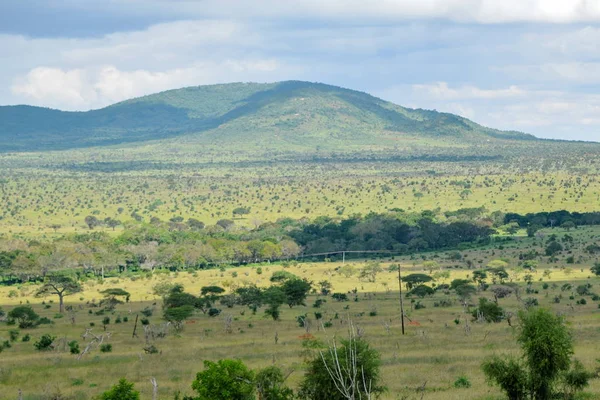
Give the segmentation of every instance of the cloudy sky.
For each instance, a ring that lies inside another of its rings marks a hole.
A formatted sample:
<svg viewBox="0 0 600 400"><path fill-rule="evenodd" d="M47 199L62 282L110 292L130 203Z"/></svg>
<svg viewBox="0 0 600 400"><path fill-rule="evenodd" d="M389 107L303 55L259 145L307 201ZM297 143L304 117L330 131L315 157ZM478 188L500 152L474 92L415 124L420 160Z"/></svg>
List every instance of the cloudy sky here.
<svg viewBox="0 0 600 400"><path fill-rule="evenodd" d="M524 131L543 137L600 141L600 0L194 0L21 0L0 2L0 104L31 104L69 110L89 110L135 96L185 86L238 81L267 82L294 79L323 82L364 91L405 106L427 108L456 113L492 127Z"/></svg>

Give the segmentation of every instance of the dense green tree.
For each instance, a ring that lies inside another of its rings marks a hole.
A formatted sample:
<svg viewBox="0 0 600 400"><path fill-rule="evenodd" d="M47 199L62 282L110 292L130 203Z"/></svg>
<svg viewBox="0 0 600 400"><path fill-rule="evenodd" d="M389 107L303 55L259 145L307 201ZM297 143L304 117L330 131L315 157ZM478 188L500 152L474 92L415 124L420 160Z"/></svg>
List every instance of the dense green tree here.
<svg viewBox="0 0 600 400"><path fill-rule="evenodd" d="M40 318L38 314L33 310L31 306L23 305L22 306L18 306L9 311L7 315L9 323L13 321L18 323L19 328L23 329L32 328L36 326Z"/></svg>
<svg viewBox="0 0 600 400"><path fill-rule="evenodd" d="M408 290L411 290L414 286L432 281L434 279L430 276L425 274L417 273L415 274L411 274L404 277L402 277L402 281L404 282L407 287Z"/></svg>
<svg viewBox="0 0 600 400"><path fill-rule="evenodd" d="M307 296L311 289L312 283L306 279L289 279L284 282L281 287L285 296L286 302L291 309L294 306L305 305L305 301Z"/></svg>
<svg viewBox="0 0 600 400"><path fill-rule="evenodd" d="M134 389L134 384L129 382L124 378L119 380L117 385L113 386L110 390L103 393L100 398L102 400L140 400L140 393Z"/></svg>
<svg viewBox="0 0 600 400"><path fill-rule="evenodd" d="M204 361L204 371L197 373L196 378L192 384L192 387L198 394L197 400L254 400L255 387L254 380L254 373L246 367L242 361L224 359L217 362Z"/></svg>

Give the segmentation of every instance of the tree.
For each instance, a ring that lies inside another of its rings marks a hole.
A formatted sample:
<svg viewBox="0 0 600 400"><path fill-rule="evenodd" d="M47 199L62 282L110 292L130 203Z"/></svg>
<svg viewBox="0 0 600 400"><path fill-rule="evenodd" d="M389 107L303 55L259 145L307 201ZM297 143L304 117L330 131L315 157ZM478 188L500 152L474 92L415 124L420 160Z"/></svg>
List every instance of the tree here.
<svg viewBox="0 0 600 400"><path fill-rule="evenodd" d="M256 313L257 309L262 306L263 302L263 291L259 288L255 286L250 286L246 287L238 288L235 292L238 297L238 304L246 306L254 312L252 313Z"/></svg>
<svg viewBox="0 0 600 400"><path fill-rule="evenodd" d="M285 295L286 301L290 308L300 305L305 305L304 301L310 291L312 286L311 282L305 279L291 279L284 282L282 286L282 289Z"/></svg>
<svg viewBox="0 0 600 400"><path fill-rule="evenodd" d="M213 400L217 399L228 400L254 400L254 395L255 389L253 372L246 367L242 361L225 359L220 360L216 363L209 361L204 361L204 371L197 373L196 378L192 384L192 387L198 394L197 400Z"/></svg>
<svg viewBox="0 0 600 400"><path fill-rule="evenodd" d="M236 216L247 215L250 213L250 208L241 207L237 207L232 211L232 215L234 219Z"/></svg>
<svg viewBox="0 0 600 400"><path fill-rule="evenodd" d="M549 311L542 308L533 308L526 312L522 310L519 314L520 324L517 340L523 352L523 362L521 363L515 359L494 357L485 361L482 366L485 375L491 382L496 384L507 393L510 399L526 399L541 400L557 398L561 395L555 392L556 384L560 379L567 380L574 378L569 386L570 390L581 389L587 384L579 379L586 377L581 375L577 365L570 372L571 358L573 351L573 339L563 317L554 315Z"/></svg>
<svg viewBox="0 0 600 400"><path fill-rule="evenodd" d="M204 223L194 218L189 218L187 223L190 228L194 230L200 230L204 229L205 225Z"/></svg>
<svg viewBox="0 0 600 400"><path fill-rule="evenodd" d="M101 400L140 400L140 393L134 389L134 384L129 382L124 378L122 378L117 385L113 386L109 391L104 392L101 396Z"/></svg>
<svg viewBox="0 0 600 400"><path fill-rule="evenodd" d="M281 271L277 271L273 273L270 279L271 282L281 282L292 279L300 279L298 276L290 272L283 270Z"/></svg>
<svg viewBox="0 0 600 400"><path fill-rule="evenodd" d="M408 290L411 290L414 286L432 281L434 279L430 276L425 274L418 273L416 274L411 274L406 276L402 278L402 280L406 285Z"/></svg>
<svg viewBox="0 0 600 400"><path fill-rule="evenodd" d="M284 291L280 288L275 286L271 286L265 290L262 295L263 300L265 304L269 306L265 311L266 314L272 317L273 320L279 320L280 313L279 309L281 305L288 301L289 301Z"/></svg>
<svg viewBox="0 0 600 400"><path fill-rule="evenodd" d="M164 311L164 316L165 320L173 323L176 330L180 331L183 327L183 321L187 319L192 316L195 310L193 306L189 305L184 305L177 307L169 308Z"/></svg>
<svg viewBox="0 0 600 400"><path fill-rule="evenodd" d="M473 281L477 283L478 287L482 288L486 284L487 274L484 270L476 270L474 271L473 272Z"/></svg>
<svg viewBox="0 0 600 400"><path fill-rule="evenodd" d="M108 220L107 218L106 225L110 227L111 227L113 231L114 231L116 227L122 224L121 221L115 219L109 218Z"/></svg>
<svg viewBox="0 0 600 400"><path fill-rule="evenodd" d="M373 261L368 263L360 270L359 278L362 279L366 279L370 282L374 282L376 281L376 277L378 273L383 271L383 270L378 262Z"/></svg>
<svg viewBox="0 0 600 400"><path fill-rule="evenodd" d="M122 304L125 302L118 297L123 297L127 302L129 298L130 293L120 288L111 288L99 292L104 295L104 299L99 304L104 305L107 310L114 310L117 304Z"/></svg>
<svg viewBox="0 0 600 400"><path fill-rule="evenodd" d="M64 297L70 295L83 291L81 285L72 278L68 276L57 274L47 276L46 280L43 286L37 291L36 296L41 296L51 294L59 295L59 312L64 313Z"/></svg>
<svg viewBox="0 0 600 400"><path fill-rule="evenodd" d="M548 245L545 250L546 256L550 256L551 257L555 255L563 250L563 247L559 242L555 241L551 241Z"/></svg>
<svg viewBox="0 0 600 400"><path fill-rule="evenodd" d="M414 295L423 298L426 296L433 295L435 292L432 288L426 285L421 285L414 287L409 293L410 295Z"/></svg>
<svg viewBox="0 0 600 400"><path fill-rule="evenodd" d="M92 215L85 217L84 221L90 230L94 229L94 228L100 224L100 221L94 216L90 216Z"/></svg>
<svg viewBox="0 0 600 400"><path fill-rule="evenodd" d="M14 321L18 322L19 328L24 329L36 327L40 318L38 314L33 310L31 306L18 306L13 309L7 314L8 320L10 322Z"/></svg>
<svg viewBox="0 0 600 400"><path fill-rule="evenodd" d="M591 272L595 274L596 276L600 276L600 262L596 262L591 268Z"/></svg>
<svg viewBox="0 0 600 400"><path fill-rule="evenodd" d="M273 366L269 366L259 371L256 375L255 382L259 400L291 400L294 398L293 391L284 384L286 379L283 374L280 368Z"/></svg>
<svg viewBox="0 0 600 400"><path fill-rule="evenodd" d="M348 400L369 399L379 395L387 389L380 384L380 354L375 350L362 338L356 337L352 332L348 340L342 340L340 346L334 341L326 351L320 351L308 365L304 378L300 385L300 398L314 400Z"/></svg>

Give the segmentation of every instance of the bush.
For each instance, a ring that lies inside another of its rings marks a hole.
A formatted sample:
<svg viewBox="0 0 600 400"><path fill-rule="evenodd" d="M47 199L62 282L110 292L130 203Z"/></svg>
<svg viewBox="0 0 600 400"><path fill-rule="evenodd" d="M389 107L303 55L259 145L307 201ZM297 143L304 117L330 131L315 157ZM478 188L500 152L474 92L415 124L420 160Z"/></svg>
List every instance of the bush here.
<svg viewBox="0 0 600 400"><path fill-rule="evenodd" d="M73 354L79 354L80 352L80 350L79 345L77 341L74 340L70 342L69 341L68 345L70 349L70 353Z"/></svg>
<svg viewBox="0 0 600 400"><path fill-rule="evenodd" d="M341 302L344 301L348 301L348 296L344 293L334 293L333 295L332 293L332 298L337 301Z"/></svg>
<svg viewBox="0 0 600 400"><path fill-rule="evenodd" d="M150 307L145 307L141 312L142 315L146 317L151 317L153 313L153 309Z"/></svg>
<svg viewBox="0 0 600 400"><path fill-rule="evenodd" d="M113 386L110 390L103 393L100 398L102 400L139 400L140 398L139 392L134 390L134 384L129 382L124 378L122 378L117 385Z"/></svg>
<svg viewBox="0 0 600 400"><path fill-rule="evenodd" d="M11 342L12 342L16 341L20 333L18 330L10 330L9 333L9 337Z"/></svg>
<svg viewBox="0 0 600 400"><path fill-rule="evenodd" d="M210 308L208 312L208 314L210 317L214 317L219 315L221 312L221 310L219 309L214 308Z"/></svg>
<svg viewBox="0 0 600 400"><path fill-rule="evenodd" d="M34 343L34 347L39 351L46 351L51 349L52 344L56 338L55 336L51 336L50 334L43 334L38 341Z"/></svg>
<svg viewBox="0 0 600 400"><path fill-rule="evenodd" d="M112 344L102 344L100 347L100 351L104 353L112 352L112 348L113 350Z"/></svg>
<svg viewBox="0 0 600 400"><path fill-rule="evenodd" d="M29 342L31 338L30 334L26 334L22 337L21 341L24 342Z"/></svg>
<svg viewBox="0 0 600 400"><path fill-rule="evenodd" d="M216 363L209 361L204 361L205 370L197 373L196 378L192 384L192 387L198 394L197 400L231 399L240 400L255 400L254 374L246 367L242 361L225 359L220 360Z"/></svg>
<svg viewBox="0 0 600 400"><path fill-rule="evenodd" d="M110 324L110 317L107 316L102 319L102 323L103 325L107 325Z"/></svg>
<svg viewBox="0 0 600 400"><path fill-rule="evenodd" d="M496 323L502 321L504 314L504 310L500 306L493 302L485 298L480 298L478 307L472 314L473 318L476 319L481 315L486 322L494 322Z"/></svg>
<svg viewBox="0 0 600 400"><path fill-rule="evenodd" d="M11 310L8 314L8 320L9 324L18 323L19 328L23 329L32 328L36 326L40 323L40 318L38 314L34 312L31 306L18 306Z"/></svg>
<svg viewBox="0 0 600 400"><path fill-rule="evenodd" d="M142 325L149 325L150 323L149 319L147 318L142 318L140 321Z"/></svg>
<svg viewBox="0 0 600 400"><path fill-rule="evenodd" d="M459 376L454 383L454 387L457 388L469 388L471 387L471 383L467 377L463 376L460 377Z"/></svg>

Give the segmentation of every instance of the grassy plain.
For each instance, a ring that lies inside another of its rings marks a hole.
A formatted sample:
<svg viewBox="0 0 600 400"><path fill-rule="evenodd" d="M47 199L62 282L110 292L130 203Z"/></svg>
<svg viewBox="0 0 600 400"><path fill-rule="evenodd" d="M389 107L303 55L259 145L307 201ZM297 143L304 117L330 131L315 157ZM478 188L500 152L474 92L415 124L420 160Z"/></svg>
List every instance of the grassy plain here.
<svg viewBox="0 0 600 400"><path fill-rule="evenodd" d="M190 393L190 385L205 359L240 358L253 369L274 364L293 372L288 383L294 386L302 379L304 355L300 337L307 332L294 321L297 315L308 314L312 321L310 333L324 342L346 335L348 317L363 330L368 341L382 354L384 383L390 388L384 399L422 398L417 389L425 384L424 399L502 399L500 392L487 386L480 368L482 358L494 354L517 353L513 329L505 322L494 324L472 322L453 293L438 292L434 296L419 300L426 308L417 310L408 298L405 303L409 320L406 337L400 334L399 304L397 290L397 273L386 271L390 263L401 263L404 275L415 272L437 272L424 269L422 262L435 260L441 270L449 271L451 276L437 280L438 284L461 278L469 279L473 271L466 266L469 259L477 268L500 256L509 262L510 281L524 285L524 274L532 274L534 294L522 294L523 298L536 297L541 305L564 314L574 333L575 355L589 370L597 367L600 312L597 302L572 292L577 285L590 283L595 293L600 283L588 270L596 259L584 253L583 246L599 240L600 229L595 227L566 231L559 229L541 231L543 237L555 233L560 241L566 233L574 238L556 262L549 263L546 257L539 257L540 265L536 272L525 271L518 267L519 254L531 250L543 251L544 239L519 236L508 242L499 242L482 248L461 251L461 260L455 260L455 252L428 253L409 257L381 260L384 271L378 274L375 282L360 281L356 275L347 277L337 272L340 262L300 263L285 269L315 282L326 280L332 282L334 292L358 291L358 301L337 302L330 298L319 310L312 307L317 295L309 296L307 307L283 308L281 321L275 322L264 316L261 310L255 315L243 307L223 308L223 314L213 318L200 314L192 318L179 335L172 334L153 343L161 350L161 354L144 354L143 332L138 339L131 337L135 315L146 307L154 307L151 324L161 324L161 300L152 295L152 285L166 280L182 283L188 292L197 294L202 286L215 284L230 288L248 283L266 286L272 273L284 269L282 265L264 264L260 275L257 266L174 273L156 273L151 276L108 278L102 282L86 281L84 292L66 299L78 309L74 326L66 315L55 320L58 309L55 298L34 298L35 284L0 288L5 310L19 303L30 303L43 316L53 319L56 324L20 332L32 334L31 342L16 342L1 354L0 379L2 397L16 397L17 389L23 389L24 399L43 399L58 392L76 399L88 399L105 390L123 376L134 382L144 398L151 397L150 377L155 377L159 384L161 398L171 398L176 391ZM107 328L112 334L113 351L105 354L95 350L78 361L75 356L61 351L39 352L31 344L45 332L86 345L80 335L94 322L93 333L102 334L102 316L88 314L87 302L101 299L100 290L118 286L132 293L130 302L117 307ZM516 312L523 305L513 295L499 302L508 311ZM473 385L467 389L454 388L453 383L459 376L466 376ZM234 316L233 333L226 335L223 317L226 313ZM314 317L315 310L323 313L323 321L332 321L332 326L323 330ZM600 381L594 380L587 393L600 393ZM450 307L434 307L434 303L445 299L453 303ZM10 327L1 324L0 338L7 339ZM475 304L478 297L492 298L490 292L480 292L470 301ZM577 254L576 264L566 264L568 254ZM561 286L568 281L574 288L563 292ZM117 317L128 317L128 322L114 324ZM356 261L352 264L358 271L365 263ZM586 305L575 304L583 297L588 299ZM560 304L554 301L555 296L561 296ZM468 319L470 332L464 328ZM280 340L275 345L275 332Z"/></svg>

